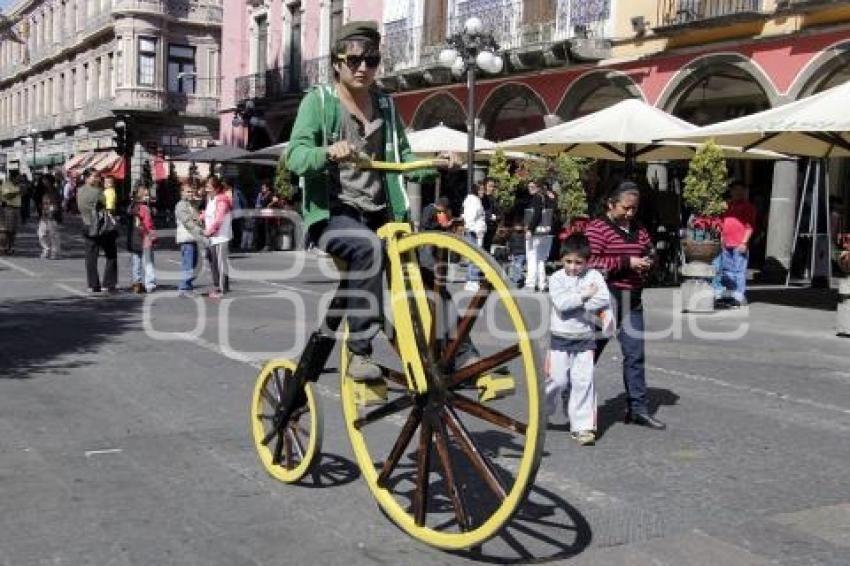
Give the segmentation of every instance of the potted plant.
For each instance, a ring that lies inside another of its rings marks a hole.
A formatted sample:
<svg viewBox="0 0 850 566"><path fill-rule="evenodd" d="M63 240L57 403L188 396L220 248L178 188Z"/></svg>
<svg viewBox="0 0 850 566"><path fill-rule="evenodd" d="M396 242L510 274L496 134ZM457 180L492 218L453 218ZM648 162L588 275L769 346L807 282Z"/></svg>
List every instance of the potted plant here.
<svg viewBox="0 0 850 566"><path fill-rule="evenodd" d="M489 163L488 172L488 176L494 179L496 186L495 193L498 209L504 211L510 211L514 205L516 194L516 190L519 185L520 180L512 171L511 165L502 149L497 149L491 157Z"/></svg>
<svg viewBox="0 0 850 566"><path fill-rule="evenodd" d="M553 163L555 180L560 188L557 205L561 216L567 228L564 234L583 233L588 221L588 204L584 184L584 175L593 162L588 159L578 158L563 154L559 154Z"/></svg>
<svg viewBox="0 0 850 566"><path fill-rule="evenodd" d="M712 141L708 141L697 150L689 165L688 173L684 180L683 197L684 203L693 212L686 228L686 236L682 243L687 262L696 261L711 263L720 251L720 237L721 215L725 212L727 205L724 196L727 185L727 170L722 150Z"/></svg>

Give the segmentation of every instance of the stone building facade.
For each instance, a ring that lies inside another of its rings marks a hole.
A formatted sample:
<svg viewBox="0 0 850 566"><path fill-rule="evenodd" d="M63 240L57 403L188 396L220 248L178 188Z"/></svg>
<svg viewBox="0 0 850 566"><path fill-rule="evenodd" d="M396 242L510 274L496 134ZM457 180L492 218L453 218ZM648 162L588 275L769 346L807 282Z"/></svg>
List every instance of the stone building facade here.
<svg viewBox="0 0 850 566"><path fill-rule="evenodd" d="M114 126L119 119L126 121L135 144L131 172L137 179L143 163L158 153L171 157L218 139L222 10L220 0L20 0L9 7L4 21L0 21L0 159L7 169L29 174L60 165L81 152L108 150L114 147Z"/></svg>

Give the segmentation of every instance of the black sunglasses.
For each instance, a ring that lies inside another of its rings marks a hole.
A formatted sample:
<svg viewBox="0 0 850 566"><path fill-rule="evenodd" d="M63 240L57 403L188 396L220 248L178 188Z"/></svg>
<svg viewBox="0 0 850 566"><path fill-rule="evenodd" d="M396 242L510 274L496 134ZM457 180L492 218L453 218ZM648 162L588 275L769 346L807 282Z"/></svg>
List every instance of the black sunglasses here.
<svg viewBox="0 0 850 566"><path fill-rule="evenodd" d="M365 60L367 68L377 68L381 61L381 55L339 55L338 60L345 63L352 71L357 70Z"/></svg>

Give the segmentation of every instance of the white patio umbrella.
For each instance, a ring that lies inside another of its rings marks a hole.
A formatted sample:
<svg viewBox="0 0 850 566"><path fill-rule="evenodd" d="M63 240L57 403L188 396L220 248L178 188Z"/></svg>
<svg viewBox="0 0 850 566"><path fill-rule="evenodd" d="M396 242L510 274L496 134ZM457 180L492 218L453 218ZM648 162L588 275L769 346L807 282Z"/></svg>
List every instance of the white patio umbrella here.
<svg viewBox="0 0 850 566"><path fill-rule="evenodd" d="M407 137L412 151L417 154L424 155L445 152L466 153L468 140L466 133L441 124L434 127L408 133ZM475 150L495 149L495 144L488 140L476 136L475 141Z"/></svg>
<svg viewBox="0 0 850 566"><path fill-rule="evenodd" d="M713 138L717 144L739 146L745 149L758 148L796 155L822 158L850 156L850 81L822 92L782 106L673 136L663 136L684 141L697 142Z"/></svg>
<svg viewBox="0 0 850 566"><path fill-rule="evenodd" d="M683 159L691 159L699 145L693 142L671 141L667 139L681 136L698 131L696 126L636 99L628 99L586 116L536 132L498 143L497 147L508 150L545 154L565 153L572 156L618 161L659 161ZM737 148L723 146L726 158L765 159L775 159L784 157L770 152L758 152L744 153Z"/></svg>

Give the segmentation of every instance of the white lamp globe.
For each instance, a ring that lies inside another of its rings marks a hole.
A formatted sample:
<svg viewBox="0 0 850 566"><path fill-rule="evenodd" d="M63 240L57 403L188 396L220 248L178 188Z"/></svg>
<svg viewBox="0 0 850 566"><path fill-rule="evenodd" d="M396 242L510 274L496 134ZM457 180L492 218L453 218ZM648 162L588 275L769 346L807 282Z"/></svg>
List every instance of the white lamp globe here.
<svg viewBox="0 0 850 566"><path fill-rule="evenodd" d="M483 30L483 23L480 18L473 16L466 20L464 24L464 31L468 34L472 35L476 35L480 34Z"/></svg>
<svg viewBox="0 0 850 566"><path fill-rule="evenodd" d="M446 48L441 51L438 56L438 61L440 65L445 68L452 68L455 62L458 57L458 53L455 49L451 48Z"/></svg>
<svg viewBox="0 0 850 566"><path fill-rule="evenodd" d="M457 56L455 60L451 67L452 73L454 76L459 77L463 75L466 69L466 65L462 57Z"/></svg>
<svg viewBox="0 0 850 566"><path fill-rule="evenodd" d="M490 64L490 68L487 70L492 74L496 74L500 73L503 69L504 63L503 59L500 55L492 54Z"/></svg>

